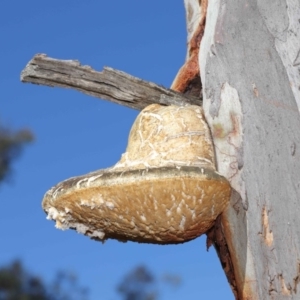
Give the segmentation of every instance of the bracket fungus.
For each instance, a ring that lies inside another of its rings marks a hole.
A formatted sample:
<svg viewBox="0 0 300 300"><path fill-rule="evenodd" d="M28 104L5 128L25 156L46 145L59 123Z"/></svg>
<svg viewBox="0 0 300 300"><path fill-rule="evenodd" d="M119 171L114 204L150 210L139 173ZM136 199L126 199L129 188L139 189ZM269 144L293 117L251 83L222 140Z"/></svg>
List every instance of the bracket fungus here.
<svg viewBox="0 0 300 300"><path fill-rule="evenodd" d="M231 188L227 180L215 171L214 151L209 129L204 119L201 107L197 106L164 106L153 104L144 109L138 116L130 132L127 149L117 164L110 168L93 172L86 175L71 178L60 183L52 188L45 194L42 205L49 218L55 220L57 228L64 229L72 228L94 239L102 241L109 238L117 239L123 241L132 241L161 244L171 244L180 243L194 239L207 231L213 224L218 215L226 208L230 198Z"/></svg>

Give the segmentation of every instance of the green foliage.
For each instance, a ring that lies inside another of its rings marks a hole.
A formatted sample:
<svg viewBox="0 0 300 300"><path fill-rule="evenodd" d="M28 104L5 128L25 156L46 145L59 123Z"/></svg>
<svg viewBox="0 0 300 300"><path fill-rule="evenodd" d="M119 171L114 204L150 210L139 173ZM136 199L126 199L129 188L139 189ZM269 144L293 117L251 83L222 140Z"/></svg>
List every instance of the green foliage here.
<svg viewBox="0 0 300 300"><path fill-rule="evenodd" d="M87 300L87 288L82 288L78 285L76 276L73 273L59 272L54 281L49 285L45 284L42 279L25 271L20 261L16 261L9 265L0 269L0 300Z"/></svg>
<svg viewBox="0 0 300 300"><path fill-rule="evenodd" d="M1 182L8 178L11 171L11 164L13 160L17 158L20 154L22 150L24 145L28 143L33 141L33 134L29 130L25 129L14 132L4 127L0 123L0 182Z"/></svg>

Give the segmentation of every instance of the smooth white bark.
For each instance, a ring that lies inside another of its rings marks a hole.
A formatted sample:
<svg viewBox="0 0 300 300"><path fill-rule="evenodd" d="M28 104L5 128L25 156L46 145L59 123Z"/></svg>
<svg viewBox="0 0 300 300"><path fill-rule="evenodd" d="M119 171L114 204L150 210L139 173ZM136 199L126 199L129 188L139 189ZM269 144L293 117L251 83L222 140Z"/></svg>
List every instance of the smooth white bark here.
<svg viewBox="0 0 300 300"><path fill-rule="evenodd" d="M300 119L298 107L300 102L299 91L300 44L299 12L300 8L299 2L290 0L284 1L232 1L210 0L208 8L205 33L201 43L200 60L201 79L203 86L204 111L214 139L218 170L231 181L234 191L230 207L222 217L223 232L228 245L234 269L239 299L295 299L300 296L298 285L300 273Z"/></svg>

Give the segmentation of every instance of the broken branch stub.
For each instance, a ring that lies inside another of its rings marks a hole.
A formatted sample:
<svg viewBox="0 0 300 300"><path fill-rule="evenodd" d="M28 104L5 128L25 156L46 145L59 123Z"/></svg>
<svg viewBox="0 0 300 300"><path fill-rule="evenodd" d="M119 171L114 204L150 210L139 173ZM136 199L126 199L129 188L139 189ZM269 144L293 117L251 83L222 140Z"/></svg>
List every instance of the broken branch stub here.
<svg viewBox="0 0 300 300"><path fill-rule="evenodd" d="M44 54L38 54L33 57L21 73L21 81L27 83L33 83L53 87L72 88L89 95L103 99L135 109L142 110L147 106L154 103L165 105L184 105L188 104L197 105L201 105L202 101L199 97L185 96L175 91L163 87L154 83L145 81L120 71L107 67L101 72L94 71L90 66L82 66L78 60L59 60L48 57Z"/></svg>
<svg viewBox="0 0 300 300"><path fill-rule="evenodd" d="M227 180L216 172L213 147L209 130L203 116L201 107L195 106L164 106L153 104L144 109L137 118L131 130L126 151L115 166L63 181L48 191L43 199L43 207L49 218L56 221L56 227L62 229L72 228L96 240L103 240L113 238L124 241L130 240L140 242L162 244L182 243L195 238L206 232L213 224L218 215L226 208L230 197L231 188Z"/></svg>

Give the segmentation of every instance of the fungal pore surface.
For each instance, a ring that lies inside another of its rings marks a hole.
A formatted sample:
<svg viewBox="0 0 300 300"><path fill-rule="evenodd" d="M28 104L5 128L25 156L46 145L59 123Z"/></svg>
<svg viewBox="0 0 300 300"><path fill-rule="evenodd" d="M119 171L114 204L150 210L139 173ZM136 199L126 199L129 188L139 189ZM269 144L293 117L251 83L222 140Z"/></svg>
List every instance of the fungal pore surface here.
<svg viewBox="0 0 300 300"><path fill-rule="evenodd" d="M110 168L93 172L85 175L71 178L56 185L45 194L42 206L48 217L56 222L56 227L62 229L71 228L94 239L103 241L108 238L158 244L170 244L186 242L195 238L206 232L213 224L218 215L225 209L230 199L231 187L227 180L216 172L213 147L209 129L204 119L201 107L195 106L162 106L154 104L145 108L138 116L130 132L127 149L117 164Z"/></svg>

